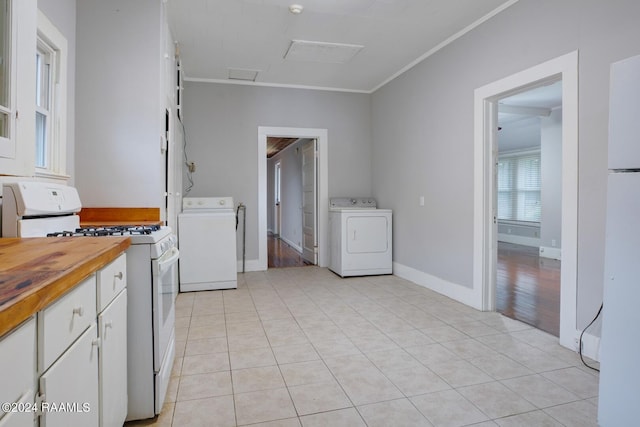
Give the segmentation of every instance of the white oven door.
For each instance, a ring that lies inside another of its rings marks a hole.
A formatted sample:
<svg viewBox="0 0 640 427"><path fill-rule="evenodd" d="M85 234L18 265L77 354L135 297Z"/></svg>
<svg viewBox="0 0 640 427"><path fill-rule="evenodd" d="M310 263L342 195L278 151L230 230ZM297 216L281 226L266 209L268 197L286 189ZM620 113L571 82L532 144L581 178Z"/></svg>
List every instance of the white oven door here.
<svg viewBox="0 0 640 427"><path fill-rule="evenodd" d="M154 343L154 370L156 373L160 372L174 329L175 317L175 300L177 295L178 285L178 266L179 252L176 247L172 247L157 259L152 260L153 282L153 321Z"/></svg>

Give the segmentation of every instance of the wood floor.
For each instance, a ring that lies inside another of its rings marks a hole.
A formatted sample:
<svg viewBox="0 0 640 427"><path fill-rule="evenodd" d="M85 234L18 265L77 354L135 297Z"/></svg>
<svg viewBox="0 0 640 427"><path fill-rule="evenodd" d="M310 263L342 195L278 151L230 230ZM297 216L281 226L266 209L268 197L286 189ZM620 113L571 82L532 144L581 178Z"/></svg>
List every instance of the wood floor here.
<svg viewBox="0 0 640 427"><path fill-rule="evenodd" d="M539 257L537 248L499 242L498 249L496 295L496 305L497 311L509 317L522 321L551 334L559 337L560 289L560 281L561 261Z"/></svg>
<svg viewBox="0 0 640 427"><path fill-rule="evenodd" d="M270 234L268 236L268 268L299 267L311 265L303 259L301 254L282 240Z"/></svg>

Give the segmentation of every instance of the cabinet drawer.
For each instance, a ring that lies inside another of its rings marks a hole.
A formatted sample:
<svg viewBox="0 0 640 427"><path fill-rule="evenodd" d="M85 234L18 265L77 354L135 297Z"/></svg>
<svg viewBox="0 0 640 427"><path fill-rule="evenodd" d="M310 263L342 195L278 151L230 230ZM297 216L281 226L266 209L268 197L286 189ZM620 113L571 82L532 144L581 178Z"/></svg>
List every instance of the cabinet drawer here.
<svg viewBox="0 0 640 427"><path fill-rule="evenodd" d="M38 365L41 373L45 370L96 320L96 280L94 274L68 293L60 298L54 303L38 314Z"/></svg>
<svg viewBox="0 0 640 427"><path fill-rule="evenodd" d="M97 273L97 301L98 313L102 312L111 301L125 288L127 283L126 272L126 254L122 254L122 255L105 267Z"/></svg>
<svg viewBox="0 0 640 427"><path fill-rule="evenodd" d="M2 378L0 381L0 403L14 403L18 402L26 396L33 396L33 392L35 385L36 326L35 317L31 319L0 339L0 365L3 369ZM12 415L0 411L0 420Z"/></svg>

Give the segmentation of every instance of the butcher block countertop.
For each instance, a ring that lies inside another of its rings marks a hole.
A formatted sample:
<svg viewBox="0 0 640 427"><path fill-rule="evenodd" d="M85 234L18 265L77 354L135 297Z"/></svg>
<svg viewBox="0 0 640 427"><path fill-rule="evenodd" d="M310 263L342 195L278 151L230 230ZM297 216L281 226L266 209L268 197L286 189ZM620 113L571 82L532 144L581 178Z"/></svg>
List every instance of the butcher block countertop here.
<svg viewBox="0 0 640 427"><path fill-rule="evenodd" d="M43 309L87 277L108 264L116 258L130 246L130 237L57 237L55 238L0 238L0 336L10 331L35 313Z"/></svg>

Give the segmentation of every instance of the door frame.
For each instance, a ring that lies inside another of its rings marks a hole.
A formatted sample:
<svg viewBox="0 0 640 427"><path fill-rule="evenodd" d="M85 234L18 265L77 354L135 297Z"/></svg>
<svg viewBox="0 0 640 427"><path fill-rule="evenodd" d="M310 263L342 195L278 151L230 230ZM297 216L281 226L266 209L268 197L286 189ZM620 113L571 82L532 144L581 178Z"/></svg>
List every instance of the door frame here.
<svg viewBox="0 0 640 427"><path fill-rule="evenodd" d="M325 268L328 264L328 211L329 207L328 192L328 130L319 128L268 127L259 125L258 130L258 270L268 270L267 227L267 159L266 150L268 137L308 138L317 139L318 149L317 159L318 165L317 199L318 203L316 207L318 220L317 226L318 244L318 266Z"/></svg>
<svg viewBox="0 0 640 427"><path fill-rule="evenodd" d="M497 226L494 220L494 202L496 196L493 181L495 170L494 160L497 150L497 103L500 98L549 82L562 80L563 113L562 128L562 262L561 275L560 344L575 351L575 340L579 332L577 328L577 279L578 195L578 50L569 53L476 89L474 95L474 244L473 283L475 306L485 311L495 311L495 283L497 255L495 238Z"/></svg>

